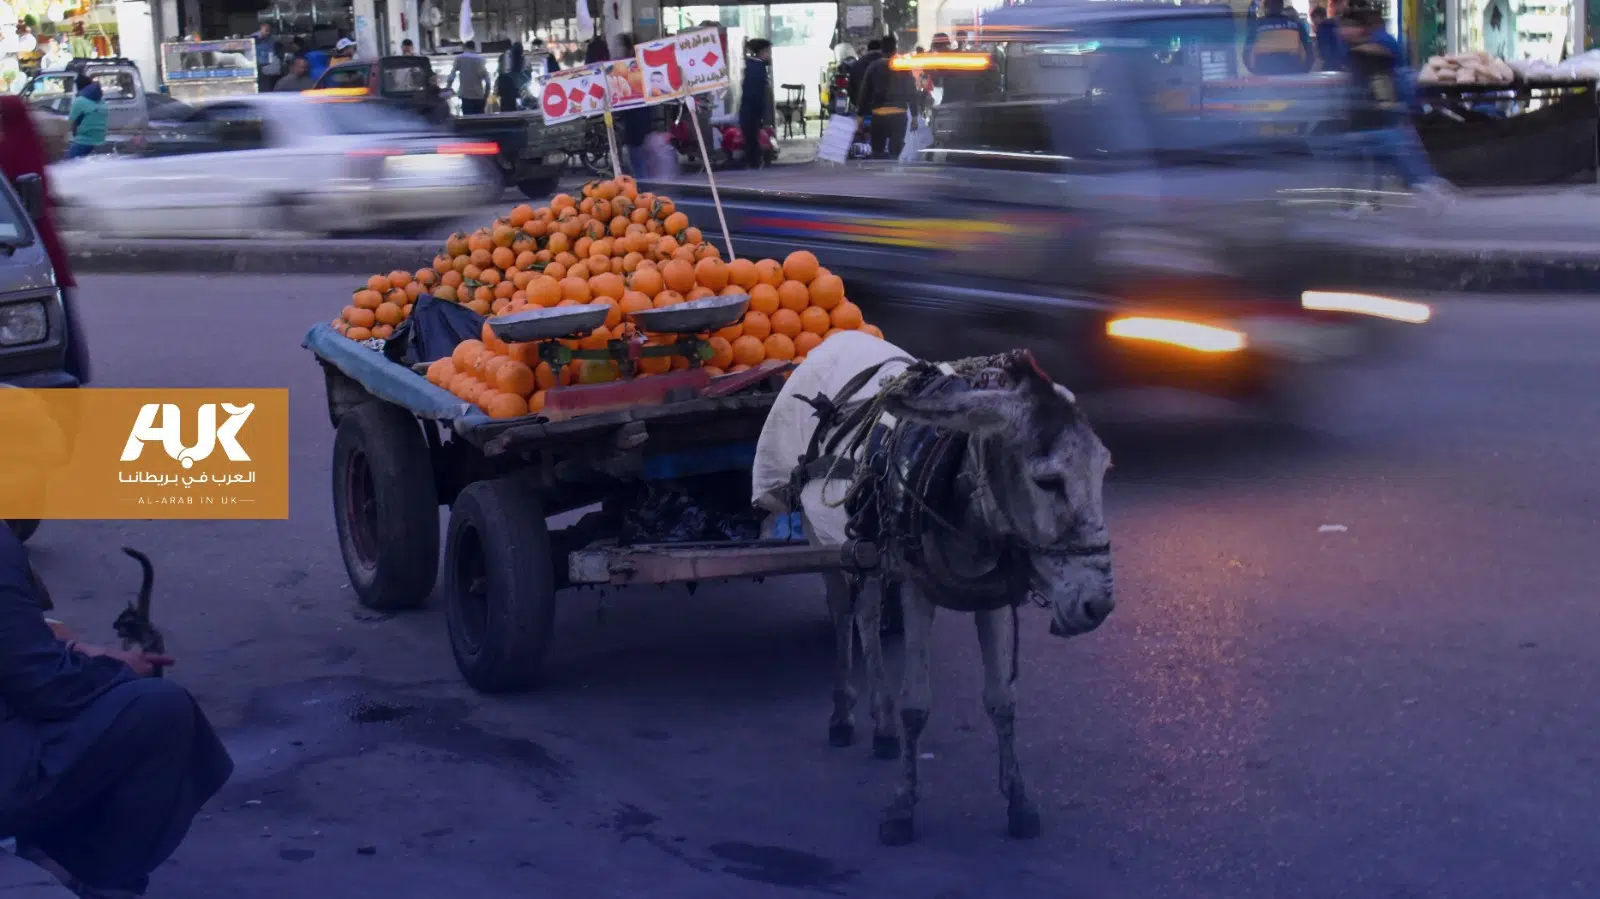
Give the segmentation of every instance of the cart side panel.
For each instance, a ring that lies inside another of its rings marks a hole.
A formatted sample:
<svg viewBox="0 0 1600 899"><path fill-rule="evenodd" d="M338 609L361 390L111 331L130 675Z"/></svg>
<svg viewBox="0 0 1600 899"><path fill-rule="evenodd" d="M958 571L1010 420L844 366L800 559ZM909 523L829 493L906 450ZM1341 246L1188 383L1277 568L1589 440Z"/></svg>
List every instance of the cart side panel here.
<svg viewBox="0 0 1600 899"><path fill-rule="evenodd" d="M326 324L318 324L307 333L303 345L322 361L343 373L373 397L404 408L419 418L449 422L468 427L488 422L487 416L405 366L391 361L363 344L348 339ZM341 401L349 402L349 396L342 396ZM330 404L335 397L330 393Z"/></svg>

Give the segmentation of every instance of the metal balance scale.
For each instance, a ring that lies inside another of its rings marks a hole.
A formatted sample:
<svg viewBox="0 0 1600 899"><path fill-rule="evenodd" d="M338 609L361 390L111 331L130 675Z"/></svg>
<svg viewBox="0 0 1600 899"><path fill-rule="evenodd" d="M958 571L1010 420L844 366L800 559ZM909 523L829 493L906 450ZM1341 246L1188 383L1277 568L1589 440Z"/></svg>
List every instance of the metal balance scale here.
<svg viewBox="0 0 1600 899"><path fill-rule="evenodd" d="M703 367L714 355L708 335L742 320L750 300L745 294L703 298L666 307L637 311L627 316L640 330L629 338L613 338L604 349L574 349L560 341L582 340L603 324L611 309L603 305L562 306L536 309L490 318L489 325L496 338L509 343L536 343L539 358L557 372L574 361L615 363L621 380L549 389L543 414L554 421L575 415L631 406L672 402L697 396L710 384L711 374ZM689 367L658 376L638 377L643 359L683 356ZM676 335L675 341L652 346L645 343L644 333Z"/></svg>

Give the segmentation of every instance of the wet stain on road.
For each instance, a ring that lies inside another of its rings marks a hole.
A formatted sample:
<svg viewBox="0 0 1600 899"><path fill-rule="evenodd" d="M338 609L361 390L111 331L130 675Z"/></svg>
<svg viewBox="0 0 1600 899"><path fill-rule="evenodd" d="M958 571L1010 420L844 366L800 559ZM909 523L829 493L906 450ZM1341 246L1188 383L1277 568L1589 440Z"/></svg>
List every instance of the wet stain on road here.
<svg viewBox="0 0 1600 899"><path fill-rule="evenodd" d="M721 842L708 847L711 853L726 862L723 872L745 879L771 885L837 894L859 872L840 868L831 861L813 854L780 847L738 842Z"/></svg>
<svg viewBox="0 0 1600 899"><path fill-rule="evenodd" d="M413 707L371 700L365 698L356 700L348 714L349 721L360 724L388 723L398 721L412 714Z"/></svg>
<svg viewBox="0 0 1600 899"><path fill-rule="evenodd" d="M279 858L286 861L296 862L300 862L308 860L314 857L316 853L312 850L299 848L283 848L278 851Z"/></svg>

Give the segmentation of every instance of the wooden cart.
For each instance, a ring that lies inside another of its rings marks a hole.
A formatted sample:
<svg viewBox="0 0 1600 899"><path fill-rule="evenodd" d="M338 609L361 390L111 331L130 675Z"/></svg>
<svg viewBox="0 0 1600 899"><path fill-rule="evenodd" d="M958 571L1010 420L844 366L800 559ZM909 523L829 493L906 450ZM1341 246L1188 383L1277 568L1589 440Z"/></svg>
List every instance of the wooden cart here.
<svg viewBox="0 0 1600 899"><path fill-rule="evenodd" d="M747 511L755 443L779 385L770 376L745 385L725 382L688 399L550 421L534 416L504 421L491 419L410 369L320 324L304 340L325 370L330 419L336 430L332 470L333 505L342 555L360 603L379 611L415 608L427 600L437 581L444 600L453 655L466 682L486 693L535 687L550 640L558 594L567 587L672 583L838 570L866 572L878 564L874 546L815 547L787 526L779 538L681 542L627 542L631 498L653 485L672 485L712 505L740 496ZM588 507L599 507L568 527L551 530L548 518ZM440 579L440 506L450 507Z"/></svg>

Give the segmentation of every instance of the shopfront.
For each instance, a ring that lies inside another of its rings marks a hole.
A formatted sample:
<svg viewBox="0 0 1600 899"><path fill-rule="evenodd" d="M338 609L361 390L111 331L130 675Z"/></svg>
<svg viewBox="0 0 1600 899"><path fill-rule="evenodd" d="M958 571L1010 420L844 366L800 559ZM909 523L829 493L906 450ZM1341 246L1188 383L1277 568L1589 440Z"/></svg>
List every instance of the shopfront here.
<svg viewBox="0 0 1600 899"><path fill-rule="evenodd" d="M1481 51L1505 60L1527 59L1555 64L1587 47L1583 37L1585 12L1583 0L1448 0L1453 6L1447 13L1450 23L1450 47L1453 52Z"/></svg>
<svg viewBox="0 0 1600 899"><path fill-rule="evenodd" d="M60 68L74 57L101 57L119 55L119 35L117 4L108 0L101 2L69 2L65 0L0 0L0 92L17 93L33 73L43 69Z"/></svg>
<svg viewBox="0 0 1600 899"><path fill-rule="evenodd" d="M727 28L732 80L737 89L742 79L743 54L741 50L746 39L763 38L772 41L772 83L779 103L785 99L782 85L790 84L803 86L808 119L814 121L817 114L818 92L824 70L833 60L833 47L838 25L839 5L829 0L823 2L754 3L734 5L664 6L661 11L661 25L665 32L676 32L695 28L708 21Z"/></svg>

